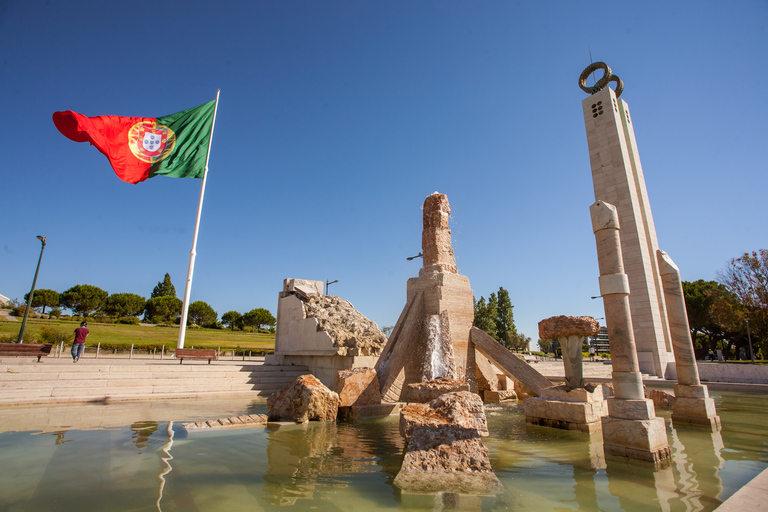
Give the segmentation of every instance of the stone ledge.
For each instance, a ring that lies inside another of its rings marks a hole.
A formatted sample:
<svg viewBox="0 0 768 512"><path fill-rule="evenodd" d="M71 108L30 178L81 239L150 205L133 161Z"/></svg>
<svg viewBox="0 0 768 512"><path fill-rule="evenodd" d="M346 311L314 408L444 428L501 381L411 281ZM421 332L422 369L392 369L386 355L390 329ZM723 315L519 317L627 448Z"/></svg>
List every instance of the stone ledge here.
<svg viewBox="0 0 768 512"><path fill-rule="evenodd" d="M394 415L399 415L401 410L407 404L402 402L395 402L393 403L388 403L364 405L343 406L339 407L338 419L346 421L354 421L366 418L380 417Z"/></svg>

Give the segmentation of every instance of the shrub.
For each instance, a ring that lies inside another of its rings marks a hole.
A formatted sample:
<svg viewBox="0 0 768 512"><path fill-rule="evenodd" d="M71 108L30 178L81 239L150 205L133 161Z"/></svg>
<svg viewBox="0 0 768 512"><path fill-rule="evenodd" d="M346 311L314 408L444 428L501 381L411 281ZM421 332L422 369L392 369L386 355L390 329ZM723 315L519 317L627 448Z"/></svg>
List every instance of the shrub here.
<svg viewBox="0 0 768 512"><path fill-rule="evenodd" d="M39 336L40 341L44 343L53 344L58 344L63 341L65 342L69 340L71 335L68 332L59 330L53 327L44 326Z"/></svg>
<svg viewBox="0 0 768 512"><path fill-rule="evenodd" d="M9 335L4 335L0 336L0 343L15 343L17 339L16 335L7 334Z"/></svg>
<svg viewBox="0 0 768 512"><path fill-rule="evenodd" d="M60 318L62 317L61 310L57 308L54 308L50 310L49 314L49 318L53 319L54 318Z"/></svg>
<svg viewBox="0 0 768 512"><path fill-rule="evenodd" d="M134 316L127 316L125 317L121 317L117 319L117 323L124 324L134 325L138 325L140 324L140 320L138 317Z"/></svg>

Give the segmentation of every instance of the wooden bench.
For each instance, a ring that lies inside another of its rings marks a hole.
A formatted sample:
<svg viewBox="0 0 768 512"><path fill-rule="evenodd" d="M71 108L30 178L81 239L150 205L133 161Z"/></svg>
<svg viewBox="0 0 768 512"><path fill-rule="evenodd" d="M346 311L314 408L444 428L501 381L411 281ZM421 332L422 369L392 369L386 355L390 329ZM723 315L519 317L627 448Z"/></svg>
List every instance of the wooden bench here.
<svg viewBox="0 0 768 512"><path fill-rule="evenodd" d="M49 355L53 346L52 344L34 344L2 343L0 346L0 357L5 356L36 356L39 363L41 361L41 357Z"/></svg>
<svg viewBox="0 0 768 512"><path fill-rule="evenodd" d="M530 355L524 355L523 357L526 362L529 363L537 363L540 361L538 357Z"/></svg>
<svg viewBox="0 0 768 512"><path fill-rule="evenodd" d="M210 364L211 360L217 360L216 350L212 349L176 349L175 357L180 360L180 364L183 364L183 359L202 360L208 359L208 364Z"/></svg>

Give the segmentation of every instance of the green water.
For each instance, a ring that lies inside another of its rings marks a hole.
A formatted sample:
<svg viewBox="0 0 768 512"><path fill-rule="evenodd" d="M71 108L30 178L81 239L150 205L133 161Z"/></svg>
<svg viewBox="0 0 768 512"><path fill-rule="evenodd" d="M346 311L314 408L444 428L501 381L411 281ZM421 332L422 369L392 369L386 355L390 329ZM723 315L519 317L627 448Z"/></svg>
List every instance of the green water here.
<svg viewBox="0 0 768 512"><path fill-rule="evenodd" d="M392 484L403 457L404 442L399 434L397 417L350 423L316 423L187 433L180 424L184 421L266 411L266 402L180 402L146 405L103 405L0 409L0 511L212 511L269 510L368 511L390 509L412 510L627 511L710 511L768 466L768 396L714 395L724 428L719 434L672 427L668 411L657 411L665 418L672 452L672 464L661 470L642 463L631 463L603 458L600 436L525 425L522 409L517 406L487 407L490 437L483 440L505 492L494 497L402 495Z"/></svg>

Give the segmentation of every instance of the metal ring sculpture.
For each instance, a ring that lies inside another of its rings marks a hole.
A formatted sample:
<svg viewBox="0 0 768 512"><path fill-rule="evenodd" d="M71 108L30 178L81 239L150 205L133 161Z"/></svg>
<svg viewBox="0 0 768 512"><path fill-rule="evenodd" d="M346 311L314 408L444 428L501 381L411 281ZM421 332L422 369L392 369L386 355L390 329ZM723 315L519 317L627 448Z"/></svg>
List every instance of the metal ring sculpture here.
<svg viewBox="0 0 768 512"><path fill-rule="evenodd" d="M617 76L612 74L611 68L603 62L596 62L589 65L581 74L579 78L579 86L585 93L594 94L605 88L611 81L616 83L615 93L617 98L622 94L624 86L623 81ZM586 86L586 80L589 75L598 69L602 69L604 72L603 76L591 87Z"/></svg>

